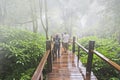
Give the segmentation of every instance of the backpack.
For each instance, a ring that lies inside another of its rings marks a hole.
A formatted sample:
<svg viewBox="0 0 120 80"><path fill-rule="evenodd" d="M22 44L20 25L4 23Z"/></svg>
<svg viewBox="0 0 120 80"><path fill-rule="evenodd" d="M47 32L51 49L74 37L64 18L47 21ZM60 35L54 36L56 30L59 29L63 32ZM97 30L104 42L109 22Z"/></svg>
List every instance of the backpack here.
<svg viewBox="0 0 120 80"><path fill-rule="evenodd" d="M55 44L59 44L60 43L59 39L60 40L59 38L55 38Z"/></svg>

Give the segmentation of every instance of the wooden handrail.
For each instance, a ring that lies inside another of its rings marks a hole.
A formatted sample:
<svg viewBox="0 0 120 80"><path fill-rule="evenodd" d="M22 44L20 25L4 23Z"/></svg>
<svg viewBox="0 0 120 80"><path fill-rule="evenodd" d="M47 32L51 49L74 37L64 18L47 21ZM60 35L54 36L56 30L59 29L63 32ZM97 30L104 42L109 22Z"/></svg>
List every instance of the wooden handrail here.
<svg viewBox="0 0 120 80"><path fill-rule="evenodd" d="M109 59L100 53L94 50L93 52L99 57L106 62L112 66L117 70L120 72L120 65L117 64L113 61Z"/></svg>
<svg viewBox="0 0 120 80"><path fill-rule="evenodd" d="M49 54L50 52L50 50L47 50L41 60L36 70L33 75L31 80L39 80L42 74L43 69L46 62Z"/></svg>
<svg viewBox="0 0 120 80"><path fill-rule="evenodd" d="M109 59L100 53L94 50L94 45L95 41L90 41L89 44L89 50L88 50L76 41L72 40L75 42L73 42L74 44L73 45L74 49L73 47L74 50L72 51L75 51L75 44L77 44L78 45L78 57L80 53L80 49L79 48L80 48L88 54L87 64L86 69L86 79L84 80L90 80L91 72L92 64L93 54L95 54L100 58L111 66L115 68L119 73L120 71L120 65L119 65L113 61ZM78 62L77 64L79 64L79 60ZM77 58L79 59L79 57ZM93 48L90 48L91 47Z"/></svg>
<svg viewBox="0 0 120 80"><path fill-rule="evenodd" d="M76 41L75 42L76 44L87 53L88 53L88 50L85 48L80 44Z"/></svg>
<svg viewBox="0 0 120 80"><path fill-rule="evenodd" d="M40 61L40 62L33 75L31 79L32 80L43 80L42 77L42 72L45 65L47 62L47 66L48 70L46 71L51 72L52 68L52 55L51 57L52 53L51 55L53 48L54 50L53 46L54 48L54 43L52 41L48 40L47 42L46 40L46 51L43 56L41 60Z"/></svg>
<svg viewBox="0 0 120 80"><path fill-rule="evenodd" d="M97 51L94 50L93 53L94 53L99 57L106 62L111 66L115 68L116 70L120 72L120 65L119 65L113 61L109 59ZM75 42L76 44L87 53L88 53L88 50L76 41Z"/></svg>

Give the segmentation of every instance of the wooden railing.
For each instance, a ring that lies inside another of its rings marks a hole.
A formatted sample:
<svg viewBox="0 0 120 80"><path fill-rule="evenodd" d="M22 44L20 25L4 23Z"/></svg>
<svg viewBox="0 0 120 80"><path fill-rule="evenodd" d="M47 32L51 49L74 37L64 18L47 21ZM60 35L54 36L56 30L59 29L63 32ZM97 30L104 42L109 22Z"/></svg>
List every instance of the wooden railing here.
<svg viewBox="0 0 120 80"><path fill-rule="evenodd" d="M50 72L52 72L52 60L51 55L52 57L51 51L53 50L51 50L53 47L51 41L46 41L46 51L44 55L40 61L39 65L38 66L33 75L31 80L43 80L43 73L42 75L43 69L44 67L47 62L47 70L48 74Z"/></svg>
<svg viewBox="0 0 120 80"><path fill-rule="evenodd" d="M80 57L79 58L80 54L80 49L81 49L87 53L88 55L87 64L86 69L86 73L85 80L91 80L91 70L92 66L93 54L95 54L100 58L111 66L115 68L119 73L120 71L120 65L119 65L113 61L109 59L100 53L94 50L94 47L95 41L89 41L89 50L88 50L80 44L75 40L75 37L73 37L73 45L72 50L74 54L75 52L75 45L79 46L78 47L78 61ZM79 64L79 60L78 63L76 64Z"/></svg>

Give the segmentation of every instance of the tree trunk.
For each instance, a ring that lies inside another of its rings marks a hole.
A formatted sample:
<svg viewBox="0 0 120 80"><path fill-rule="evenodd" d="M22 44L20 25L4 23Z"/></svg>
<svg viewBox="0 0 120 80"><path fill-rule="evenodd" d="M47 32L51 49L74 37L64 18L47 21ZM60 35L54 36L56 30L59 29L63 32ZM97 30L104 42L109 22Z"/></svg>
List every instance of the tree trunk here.
<svg viewBox="0 0 120 80"><path fill-rule="evenodd" d="M41 23L46 35L46 39L48 40L49 39L48 36L48 23L47 10L47 1L46 0L44 1L45 9L45 20L46 18L45 24L43 23L42 14L43 7L42 2L42 0L39 0L40 13L40 17Z"/></svg>
<svg viewBox="0 0 120 80"><path fill-rule="evenodd" d="M6 4L6 0L1 0L0 5L0 21L3 26L5 24L5 20L7 15Z"/></svg>
<svg viewBox="0 0 120 80"><path fill-rule="evenodd" d="M31 2L33 1L30 1L31 14L31 15L33 26L33 32L36 33L38 32L38 24L36 15L35 11L36 13L35 2L36 1Z"/></svg>

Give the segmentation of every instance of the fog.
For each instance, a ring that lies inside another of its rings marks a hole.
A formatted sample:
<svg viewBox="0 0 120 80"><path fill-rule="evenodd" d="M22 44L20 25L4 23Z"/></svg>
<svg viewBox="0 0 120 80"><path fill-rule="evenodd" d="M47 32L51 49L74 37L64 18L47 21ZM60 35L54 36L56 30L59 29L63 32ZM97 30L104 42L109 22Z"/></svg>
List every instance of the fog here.
<svg viewBox="0 0 120 80"><path fill-rule="evenodd" d="M120 17L120 15L119 11L120 11L119 7L120 7L119 3L120 1L118 0L46 0L47 4L47 13L48 27L48 31L49 35L57 33L67 32L71 35L76 35L79 37L94 35L97 36L103 36L101 37L107 36L111 37L110 33L111 34L113 34L117 32L119 33L120 31L119 29L118 31L120 19L117 17ZM3 25L16 28L25 29L32 31L33 31L33 27L37 26L37 32L45 34L44 31L43 26L40 19L41 5L42 3L42 16L43 22L46 26L45 4L44 3L45 0L11 0L0 0L0 25L3 26ZM32 23L35 21L36 24Z"/></svg>

